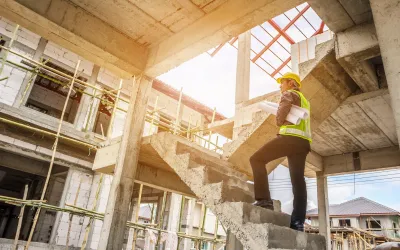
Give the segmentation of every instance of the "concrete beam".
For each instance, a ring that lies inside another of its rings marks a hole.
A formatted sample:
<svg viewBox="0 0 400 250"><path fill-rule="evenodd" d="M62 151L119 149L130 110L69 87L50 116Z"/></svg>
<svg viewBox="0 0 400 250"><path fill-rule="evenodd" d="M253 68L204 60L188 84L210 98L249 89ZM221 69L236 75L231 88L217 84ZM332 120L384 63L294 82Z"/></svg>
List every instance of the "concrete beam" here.
<svg viewBox="0 0 400 250"><path fill-rule="evenodd" d="M363 172L379 170L394 168L398 168L400 165L400 159L399 148L397 146L385 148L351 153L341 155L329 156L323 158L324 166L324 175L335 175L352 173L357 172Z"/></svg>
<svg viewBox="0 0 400 250"><path fill-rule="evenodd" d="M328 177L324 176L323 172L317 172L317 188L318 208L319 230L319 234L325 236L326 242L326 250L331 249L331 237L329 212L329 208L328 187L327 178Z"/></svg>
<svg viewBox="0 0 400 250"><path fill-rule="evenodd" d="M52 0L42 1L20 0L0 0L0 15L38 34L48 40L52 41L93 62L98 65L109 69L122 77L129 77L142 71L145 67L147 56L147 50L122 33L83 9L66 0Z"/></svg>
<svg viewBox="0 0 400 250"><path fill-rule="evenodd" d="M374 91L379 89L378 79L373 65L366 60L377 56L380 54L378 41L376 35L374 24L363 24L351 28L343 32L338 33L336 37L335 44L336 57L339 63L357 84L363 92L367 92Z"/></svg>
<svg viewBox="0 0 400 250"><path fill-rule="evenodd" d="M367 24L358 25L347 30L336 34L335 45L336 58L342 58L350 56L353 56L356 60L361 61L369 59L380 55L380 51L378 39L374 23L365 23Z"/></svg>
<svg viewBox="0 0 400 250"><path fill-rule="evenodd" d="M0 149L6 151L29 158L47 162L51 161L52 150L47 148L17 139L7 135L0 134ZM73 167L91 169L91 163L85 160L77 158L71 156L71 154L57 153L55 158L54 163L61 166L68 167L68 168Z"/></svg>
<svg viewBox="0 0 400 250"><path fill-rule="evenodd" d="M399 142L400 142L400 88L399 84L400 80L400 76L398 66L400 62L400 33L398 32L398 25L400 22L400 10L399 1L395 0L371 0L370 2L377 32L377 36L379 41L383 63L391 99L392 107L396 124L396 129Z"/></svg>
<svg viewBox="0 0 400 250"><path fill-rule="evenodd" d="M309 164L308 167L312 169L312 170L316 172L323 171L324 167L323 161L323 157L321 156L317 153L313 151L311 151L307 156L306 160Z"/></svg>
<svg viewBox="0 0 400 250"><path fill-rule="evenodd" d="M389 93L388 89L380 89L380 90L369 92L351 96L346 99L342 104L343 105L344 105L361 102L366 100L381 96L384 96L388 94Z"/></svg>
<svg viewBox="0 0 400 250"><path fill-rule="evenodd" d="M167 171L139 164L139 166L136 174L135 181L137 183L146 185L156 189L172 192L191 197L196 197L194 193L190 189L179 177L178 175L172 172Z"/></svg>
<svg viewBox="0 0 400 250"><path fill-rule="evenodd" d="M312 8L324 22L329 28L331 30L336 33L342 31L351 27L355 25L355 23L349 14L340 2L339 0L310 0L306 2L308 2Z"/></svg>
<svg viewBox="0 0 400 250"><path fill-rule="evenodd" d="M4 151L0 151L0 161L2 165L2 166L13 169L25 172L36 175L43 176L47 176L48 168L49 164L48 162L40 161L30 158L24 157Z"/></svg>
<svg viewBox="0 0 400 250"><path fill-rule="evenodd" d="M237 61L236 78L235 101L236 106L240 103L249 100L250 82L250 69L251 35L251 31L247 31L239 36L238 41L238 50Z"/></svg>
<svg viewBox="0 0 400 250"><path fill-rule="evenodd" d="M377 76L373 65L367 61L360 61L362 62L356 60L352 57L348 57L346 58L338 59L339 63L349 75L357 84L363 92L367 92L374 91L379 89L378 77Z"/></svg>
<svg viewBox="0 0 400 250"><path fill-rule="evenodd" d="M146 68L146 74L152 77L158 76L188 60L222 43L226 42L233 37L237 36L253 27L266 21L304 2L303 0L286 0L282 1L260 0L249 1L235 0L226 1L226 2L212 12L207 14L179 32L169 37L158 44L151 47L149 53L149 57Z"/></svg>

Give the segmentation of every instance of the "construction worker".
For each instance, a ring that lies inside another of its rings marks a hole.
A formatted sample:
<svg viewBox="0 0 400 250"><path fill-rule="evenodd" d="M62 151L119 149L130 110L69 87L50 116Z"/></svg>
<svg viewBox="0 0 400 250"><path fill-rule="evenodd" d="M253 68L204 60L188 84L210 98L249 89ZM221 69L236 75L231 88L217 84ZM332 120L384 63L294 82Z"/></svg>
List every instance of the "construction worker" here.
<svg viewBox="0 0 400 250"><path fill-rule="evenodd" d="M293 73L286 73L276 81L280 84L281 97L276 118L276 123L280 128L277 137L268 142L253 155L251 156L250 161L254 178L254 185L255 201L254 205L273 210L273 203L271 199L266 168L266 164L276 159L283 157L288 157L289 168L294 198L293 203L293 209L290 228L300 231L304 231L304 226L307 202L307 197L306 184L304 178L304 173L306 157L310 150L311 135L310 124L310 118L302 119L299 125L295 125L285 120L290 111L292 104L310 110L310 104L300 91L301 84L299 76Z"/></svg>

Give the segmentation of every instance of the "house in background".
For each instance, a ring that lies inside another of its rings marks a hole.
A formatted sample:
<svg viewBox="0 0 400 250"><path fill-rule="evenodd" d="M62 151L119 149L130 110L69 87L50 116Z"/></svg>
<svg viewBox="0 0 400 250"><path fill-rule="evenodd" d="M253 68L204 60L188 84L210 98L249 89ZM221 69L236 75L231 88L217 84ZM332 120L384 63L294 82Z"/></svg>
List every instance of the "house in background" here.
<svg viewBox="0 0 400 250"><path fill-rule="evenodd" d="M368 231L374 234L390 238L400 238L400 212L363 197L361 197L340 204L330 205L329 208L331 230L332 234L335 228L356 228ZM311 222L311 227L319 227L318 214L318 209L312 209L307 211L307 217Z"/></svg>

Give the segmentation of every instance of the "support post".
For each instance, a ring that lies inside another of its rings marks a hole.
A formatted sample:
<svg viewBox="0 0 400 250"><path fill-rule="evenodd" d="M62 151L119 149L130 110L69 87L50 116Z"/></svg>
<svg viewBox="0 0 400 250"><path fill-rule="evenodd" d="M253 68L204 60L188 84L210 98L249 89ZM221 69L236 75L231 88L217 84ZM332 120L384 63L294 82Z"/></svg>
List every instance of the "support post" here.
<svg viewBox="0 0 400 250"><path fill-rule="evenodd" d="M14 107L18 108L25 105L27 101L33 87L36 77L35 73L27 73L24 79L18 92L17 96L13 105ZM38 46L36 50L32 59L36 61L40 61L40 58L43 56L45 48L48 42L49 41L43 38L40 38Z"/></svg>
<svg viewBox="0 0 400 250"><path fill-rule="evenodd" d="M374 20L381 53L391 100L392 107L396 124L396 130L399 142L400 142L400 84L399 86L400 76L398 66L400 62L400 34L397 26L400 21L400 6L398 0L371 0L370 3Z"/></svg>
<svg viewBox="0 0 400 250"><path fill-rule="evenodd" d="M147 103L151 88L152 82L148 77L142 76L138 79L133 81L133 90L131 93L130 102L124 127L124 131L116 163L115 171L111 186L109 197L105 213L103 225L101 231L98 250L113 249L122 249L126 224L129 212L129 207L131 200L138 161Z"/></svg>
<svg viewBox="0 0 400 250"><path fill-rule="evenodd" d="M328 188L327 182L327 178L321 170L320 172L316 172L317 176L317 185L318 207L319 229L319 234L325 236L326 240L326 250L331 249L330 224L329 211Z"/></svg>
<svg viewBox="0 0 400 250"><path fill-rule="evenodd" d="M24 213L25 205L22 205L20 211L19 217L18 218L18 222L17 229L15 237L13 246L13 250L17 250L17 246L20 234L22 223ZM23 196L23 200L26 200L27 198L28 188L28 184L25 184L24 192Z"/></svg>
<svg viewBox="0 0 400 250"><path fill-rule="evenodd" d="M235 102L236 106L242 102L249 100L250 78L250 60L251 38L251 31L249 30L239 36L238 41L238 55L237 60L236 79L236 83Z"/></svg>

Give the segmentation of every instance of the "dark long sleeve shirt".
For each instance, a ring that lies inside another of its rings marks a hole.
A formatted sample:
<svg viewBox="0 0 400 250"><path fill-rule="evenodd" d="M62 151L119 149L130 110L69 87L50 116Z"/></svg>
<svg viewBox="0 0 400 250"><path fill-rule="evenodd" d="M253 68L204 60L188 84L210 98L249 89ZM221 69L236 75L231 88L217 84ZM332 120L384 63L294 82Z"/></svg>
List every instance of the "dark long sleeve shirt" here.
<svg viewBox="0 0 400 250"><path fill-rule="evenodd" d="M279 127L283 125L291 125L293 124L287 121L286 122L286 118L289 113L292 106L293 105L295 105L301 107L301 99L299 95L295 92L292 92L286 91L284 92L283 92L280 100L278 109L276 117L276 122ZM298 91L300 90L298 89L293 89Z"/></svg>

